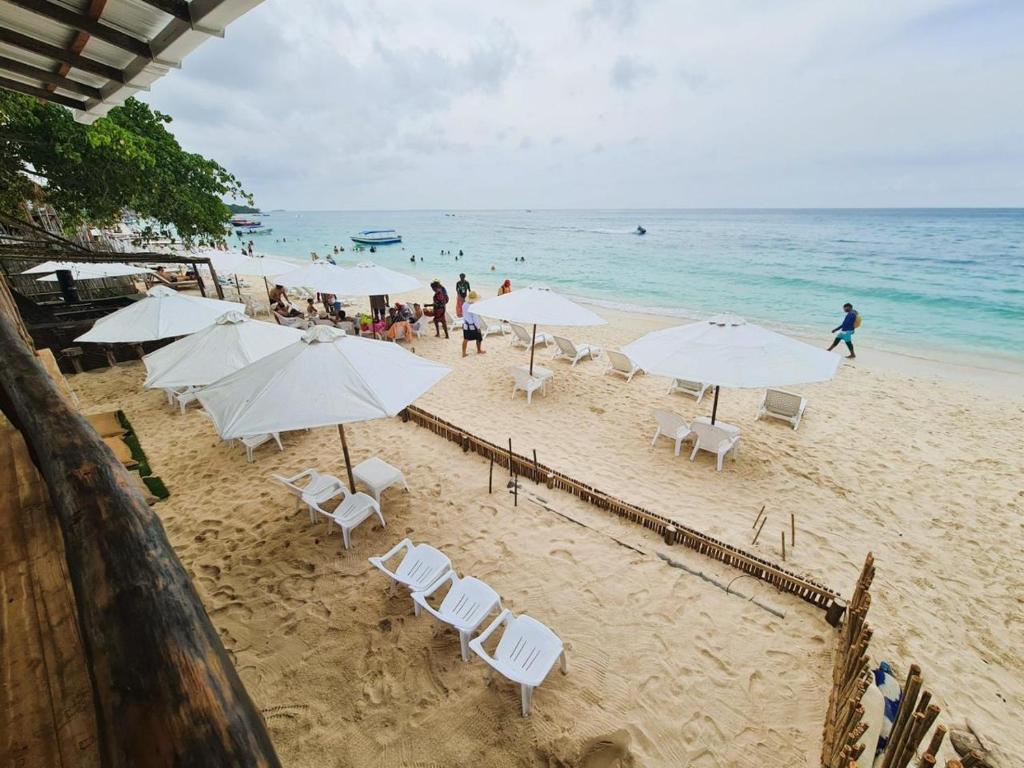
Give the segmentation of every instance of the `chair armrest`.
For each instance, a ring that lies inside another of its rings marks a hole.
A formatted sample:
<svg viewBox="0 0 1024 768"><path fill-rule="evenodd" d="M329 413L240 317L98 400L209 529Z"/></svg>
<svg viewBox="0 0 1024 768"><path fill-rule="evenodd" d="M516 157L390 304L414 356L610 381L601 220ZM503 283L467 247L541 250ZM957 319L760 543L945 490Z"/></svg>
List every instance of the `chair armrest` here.
<svg viewBox="0 0 1024 768"><path fill-rule="evenodd" d="M420 595L425 598L433 595L446 581L450 581L454 587L457 576L455 570L448 570L433 583L424 589L413 593L413 599L416 595Z"/></svg>
<svg viewBox="0 0 1024 768"><path fill-rule="evenodd" d="M311 477L317 470L310 468L288 478L283 478L279 475L272 475L273 478L287 480L287 482L294 483L307 477Z"/></svg>
<svg viewBox="0 0 1024 768"><path fill-rule="evenodd" d="M515 614L509 609L503 609L491 623L471 644L478 644L482 653L482 645L499 626L504 623L506 624L515 618Z"/></svg>
<svg viewBox="0 0 1024 768"><path fill-rule="evenodd" d="M382 555L369 558L370 562L376 565L381 565L389 560L404 549L407 554L413 550L414 546L409 538L405 538L398 543L390 550L386 553Z"/></svg>

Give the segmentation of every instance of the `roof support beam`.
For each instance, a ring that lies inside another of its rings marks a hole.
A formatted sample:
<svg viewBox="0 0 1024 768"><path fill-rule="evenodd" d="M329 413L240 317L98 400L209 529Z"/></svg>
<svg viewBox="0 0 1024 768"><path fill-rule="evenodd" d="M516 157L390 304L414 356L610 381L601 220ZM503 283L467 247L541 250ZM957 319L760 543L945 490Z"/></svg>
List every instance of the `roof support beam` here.
<svg viewBox="0 0 1024 768"><path fill-rule="evenodd" d="M33 86L4 77L0 77L0 88L18 92L41 99L59 104L74 109L84 109L88 106L86 102L57 94L38 87Z"/></svg>
<svg viewBox="0 0 1024 768"><path fill-rule="evenodd" d="M37 68L19 61L0 56L0 71L4 70L43 82L50 86L73 92L90 98L101 99L102 95L98 88L66 78L57 73Z"/></svg>
<svg viewBox="0 0 1024 768"><path fill-rule="evenodd" d="M89 72L119 83L125 83L125 76L123 71L119 69L68 51L64 49L0 26L0 42L5 43L42 56L48 57L78 69Z"/></svg>
<svg viewBox="0 0 1024 768"><path fill-rule="evenodd" d="M190 24L192 23L192 17L188 2L185 0L139 0L145 4L154 7L164 12Z"/></svg>
<svg viewBox="0 0 1024 768"><path fill-rule="evenodd" d="M7 0L12 4L87 34L136 55L152 60L153 56L149 43L139 39L82 14L47 0Z"/></svg>

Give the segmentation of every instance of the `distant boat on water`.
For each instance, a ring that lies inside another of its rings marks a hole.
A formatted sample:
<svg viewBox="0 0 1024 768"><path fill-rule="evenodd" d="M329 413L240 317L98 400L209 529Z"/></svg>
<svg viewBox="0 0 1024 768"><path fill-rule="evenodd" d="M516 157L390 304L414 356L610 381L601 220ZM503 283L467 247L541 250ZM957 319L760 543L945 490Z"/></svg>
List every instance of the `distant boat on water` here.
<svg viewBox="0 0 1024 768"><path fill-rule="evenodd" d="M392 229L384 229L380 230L364 230L356 234L351 236L351 240L357 243L368 245L374 245L393 244L402 242L402 236Z"/></svg>
<svg viewBox="0 0 1024 768"><path fill-rule="evenodd" d="M640 235L645 235L647 231L643 226L639 225L638 225L635 231L634 230L635 234Z"/></svg>
<svg viewBox="0 0 1024 768"><path fill-rule="evenodd" d="M240 237L248 235L260 235L272 233L272 229L264 226L263 222L258 220L236 216L230 220L230 227L235 230L236 234Z"/></svg>

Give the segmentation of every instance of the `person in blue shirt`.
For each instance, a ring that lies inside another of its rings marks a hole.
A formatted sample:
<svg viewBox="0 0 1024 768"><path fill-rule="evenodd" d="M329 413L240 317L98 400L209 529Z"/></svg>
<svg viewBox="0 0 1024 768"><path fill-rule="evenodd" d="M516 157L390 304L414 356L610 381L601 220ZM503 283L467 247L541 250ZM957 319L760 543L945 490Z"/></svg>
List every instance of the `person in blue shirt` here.
<svg viewBox="0 0 1024 768"><path fill-rule="evenodd" d="M858 314L850 303L846 303L843 307L845 314L844 318L841 324L832 330L833 333L837 333L832 344L828 349L829 352L834 349L840 342L844 342L849 350L848 359L855 359L855 355L852 338L855 331Z"/></svg>

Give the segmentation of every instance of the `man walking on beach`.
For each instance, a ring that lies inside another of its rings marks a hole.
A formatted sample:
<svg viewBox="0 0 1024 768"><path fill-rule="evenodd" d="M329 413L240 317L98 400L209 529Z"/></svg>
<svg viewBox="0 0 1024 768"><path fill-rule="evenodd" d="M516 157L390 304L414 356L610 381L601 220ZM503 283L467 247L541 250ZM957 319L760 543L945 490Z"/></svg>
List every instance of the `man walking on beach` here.
<svg viewBox="0 0 1024 768"><path fill-rule="evenodd" d="M838 332L832 344L827 350L831 352L840 342L844 342L848 348L850 353L848 359L856 359L852 339L856 328L859 324L859 316L850 303L846 303L843 307L845 314L844 318L840 326L831 330L834 333Z"/></svg>
<svg viewBox="0 0 1024 768"><path fill-rule="evenodd" d="M461 318L463 315L463 306L466 300L467 296L471 289L470 285L466 277L465 273L461 273L455 287L457 295L456 308L456 315Z"/></svg>

